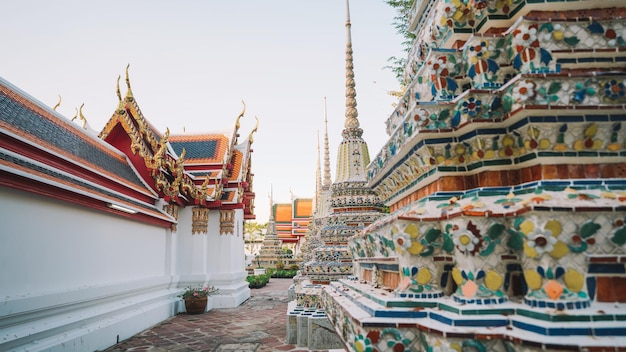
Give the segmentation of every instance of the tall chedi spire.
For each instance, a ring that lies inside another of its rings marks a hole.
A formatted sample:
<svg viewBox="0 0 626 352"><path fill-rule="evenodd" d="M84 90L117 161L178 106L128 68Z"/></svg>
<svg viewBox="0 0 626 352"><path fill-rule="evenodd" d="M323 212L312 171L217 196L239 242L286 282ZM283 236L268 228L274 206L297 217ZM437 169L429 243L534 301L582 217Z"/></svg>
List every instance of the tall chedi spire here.
<svg viewBox="0 0 626 352"><path fill-rule="evenodd" d="M321 157L320 150L320 144L319 129L317 132L317 150L316 173L316 179L315 194L313 208L313 210L314 214L317 210L317 208L319 203L320 193L322 189L321 173L320 158Z"/></svg>
<svg viewBox="0 0 626 352"><path fill-rule="evenodd" d="M329 167L326 167L320 200L318 217L314 221L315 226L313 239L319 240L322 244L316 248L310 260L303 265L303 273L313 284L324 284L348 277L352 272L352 256L348 247L348 239L380 217L383 205L378 197L368 186L366 169L369 159L367 144L361 137L363 132L357 118L355 85L354 80L349 8L346 0L347 17L346 82L346 108L344 128L342 132L342 140L338 148L336 179L331 185ZM328 139L326 130L325 143L325 166L329 166Z"/></svg>
<svg viewBox="0 0 626 352"><path fill-rule="evenodd" d="M369 154L367 145L362 138L363 131L360 127L358 117L354 76L353 55L351 36L351 27L349 7L349 1L346 0L346 10L347 14L346 25L347 42L346 45L346 104L344 128L342 135L343 139L340 145L337 160L337 171L335 182L356 181L366 181L366 168L369 163Z"/></svg>
<svg viewBox="0 0 626 352"><path fill-rule="evenodd" d="M326 97L324 97L324 122L325 126L324 141L324 175L322 189L325 191L330 189L331 183L330 158L329 146L328 131L327 109L326 104Z"/></svg>

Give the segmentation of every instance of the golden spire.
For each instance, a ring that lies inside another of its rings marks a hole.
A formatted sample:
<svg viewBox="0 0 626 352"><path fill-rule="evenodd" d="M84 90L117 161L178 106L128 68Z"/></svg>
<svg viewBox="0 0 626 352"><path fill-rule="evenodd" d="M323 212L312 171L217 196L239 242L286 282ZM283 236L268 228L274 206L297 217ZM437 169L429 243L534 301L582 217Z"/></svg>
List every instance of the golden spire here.
<svg viewBox="0 0 626 352"><path fill-rule="evenodd" d="M62 100L61 95L58 95L59 99L55 106L54 105L53 109L55 112L56 110L60 105Z"/></svg>
<svg viewBox="0 0 626 352"><path fill-rule="evenodd" d="M326 97L324 97L324 122L325 126L324 143L324 170L323 185L321 189L326 190L330 189L331 185L330 157L329 149L329 145L327 121L327 114Z"/></svg>
<svg viewBox="0 0 626 352"><path fill-rule="evenodd" d="M345 118L346 118L344 126L346 128L358 128L359 126L358 116L356 98L355 84L354 77L353 54L351 38L351 27L349 5L349 0L346 0L346 9L347 13L346 26L347 41L346 46L346 105Z"/></svg>
<svg viewBox="0 0 626 352"><path fill-rule="evenodd" d="M127 91L126 98L131 100L133 99L133 95L130 82L129 75L129 68L130 64L127 64L126 71L126 77Z"/></svg>
<svg viewBox="0 0 626 352"><path fill-rule="evenodd" d="M315 203L313 207L313 211L316 213L319 202L320 193L322 189L321 172L320 159L321 155L320 150L320 134L318 129L317 134L317 150L316 173L316 180L315 197L314 199Z"/></svg>

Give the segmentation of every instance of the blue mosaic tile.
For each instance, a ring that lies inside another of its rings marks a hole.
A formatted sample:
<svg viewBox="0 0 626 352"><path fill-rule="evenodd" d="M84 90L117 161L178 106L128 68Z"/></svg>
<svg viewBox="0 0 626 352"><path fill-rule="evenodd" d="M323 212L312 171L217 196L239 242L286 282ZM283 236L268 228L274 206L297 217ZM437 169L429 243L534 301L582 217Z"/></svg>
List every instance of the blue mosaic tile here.
<svg viewBox="0 0 626 352"><path fill-rule="evenodd" d="M547 332L549 336L558 336L585 335L593 335L594 330L590 327L582 327L576 328L572 327L569 327L565 328L549 328Z"/></svg>
<svg viewBox="0 0 626 352"><path fill-rule="evenodd" d="M623 263L619 263L615 264L611 263L590 263L588 269L588 273L617 274L622 274L626 273L626 269Z"/></svg>
<svg viewBox="0 0 626 352"><path fill-rule="evenodd" d="M526 331L530 331L539 334L543 335L547 335L547 331L546 328L539 326L522 322L516 320L512 320L512 324L513 326Z"/></svg>
<svg viewBox="0 0 626 352"><path fill-rule="evenodd" d="M434 312L430 312L428 316L432 319L440 322L447 325L453 325L453 320L442 315Z"/></svg>
<svg viewBox="0 0 626 352"><path fill-rule="evenodd" d="M622 326L618 326L620 327L608 327L594 328L593 331L595 336L626 336L626 327Z"/></svg>

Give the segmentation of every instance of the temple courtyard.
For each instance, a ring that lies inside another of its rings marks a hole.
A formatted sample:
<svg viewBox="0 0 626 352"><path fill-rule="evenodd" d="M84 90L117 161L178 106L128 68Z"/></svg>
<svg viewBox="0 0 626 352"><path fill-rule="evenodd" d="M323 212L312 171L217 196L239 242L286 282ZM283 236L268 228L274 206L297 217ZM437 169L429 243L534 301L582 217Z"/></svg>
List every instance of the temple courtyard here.
<svg viewBox="0 0 626 352"><path fill-rule="evenodd" d="M264 288L251 290L251 297L237 308L214 309L204 314L192 315L182 313L172 317L157 325L113 346L105 351L110 352L135 351L174 351L178 352L195 351L213 351L217 352L252 351L260 352L275 351L309 351L308 349L291 344L286 344L286 326L288 298L288 290L292 283L293 279L277 279L273 278Z"/></svg>

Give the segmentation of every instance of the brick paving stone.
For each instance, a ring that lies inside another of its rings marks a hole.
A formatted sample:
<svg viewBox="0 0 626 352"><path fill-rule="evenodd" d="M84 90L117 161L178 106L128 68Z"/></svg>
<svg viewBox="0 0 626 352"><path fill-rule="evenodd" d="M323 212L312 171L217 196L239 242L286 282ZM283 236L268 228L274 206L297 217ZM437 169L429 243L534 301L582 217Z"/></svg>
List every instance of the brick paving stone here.
<svg viewBox="0 0 626 352"><path fill-rule="evenodd" d="M308 352L308 349L285 343L286 333L286 318L288 299L288 288L294 282L290 279L271 279L266 287L251 290L251 298L235 308L214 309L204 314L196 315L188 315L183 313L170 318L157 325L111 347L104 351L111 352L145 351L156 352L170 351L177 352L194 352L198 351L217 352L244 352L248 351L259 352L285 351L292 352ZM315 352L328 352L322 349Z"/></svg>

